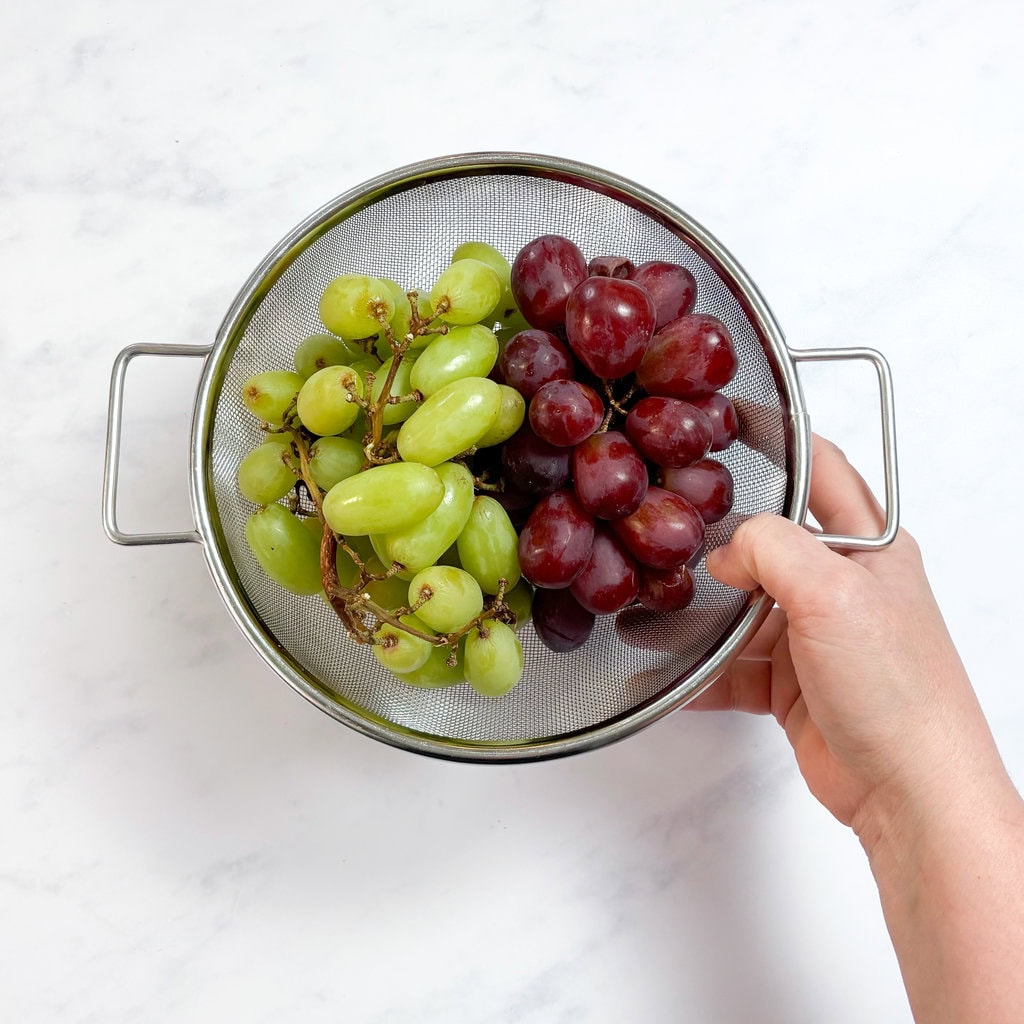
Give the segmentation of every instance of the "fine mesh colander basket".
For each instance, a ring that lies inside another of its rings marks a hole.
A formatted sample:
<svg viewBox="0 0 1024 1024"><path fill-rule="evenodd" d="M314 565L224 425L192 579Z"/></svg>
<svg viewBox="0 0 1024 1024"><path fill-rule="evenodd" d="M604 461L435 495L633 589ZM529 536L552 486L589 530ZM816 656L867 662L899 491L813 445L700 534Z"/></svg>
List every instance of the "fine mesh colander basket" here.
<svg viewBox="0 0 1024 1024"><path fill-rule="evenodd" d="M265 258L238 294L211 346L132 345L120 353L113 368L104 488L104 525L109 538L120 544L200 542L224 601L250 642L293 688L333 717L366 734L419 753L472 761L524 761L568 754L622 738L690 700L716 679L749 639L771 607L766 595L738 592L713 581L701 561L695 568L696 598L685 611L659 616L637 607L599 618L589 643L569 654L552 654L527 625L521 633L526 666L522 681L503 698L485 698L466 685L434 690L407 687L379 665L368 647L351 641L334 613L320 597L295 597L267 580L243 538L245 520L256 508L239 495L235 480L238 463L260 438L259 425L239 401L243 382L258 371L291 367L292 352L306 336L324 330L317 316L318 297L330 280L342 273L366 273L429 289L457 246L468 239L488 242L511 259L524 243L541 234L557 233L575 240L587 258L610 253L641 262L658 258L687 266L698 281L697 311L716 314L732 332L740 369L725 390L740 414L741 438L718 456L735 477L735 503L729 516L706 531L708 548L724 544L741 521L763 511L803 521L809 483L810 433L795 364L805 360L866 359L876 367L880 384L887 521L880 537L823 536L823 541L844 549L878 548L892 542L898 522L891 380L884 358L872 349L791 350L759 292L730 254L688 215L634 183L593 167L537 155L498 153L454 156L400 168L339 197L301 223ZM190 454L190 487L195 530L167 534L125 534L117 528L115 512L124 375L130 360L139 355L199 356L205 361L194 407Z"/></svg>

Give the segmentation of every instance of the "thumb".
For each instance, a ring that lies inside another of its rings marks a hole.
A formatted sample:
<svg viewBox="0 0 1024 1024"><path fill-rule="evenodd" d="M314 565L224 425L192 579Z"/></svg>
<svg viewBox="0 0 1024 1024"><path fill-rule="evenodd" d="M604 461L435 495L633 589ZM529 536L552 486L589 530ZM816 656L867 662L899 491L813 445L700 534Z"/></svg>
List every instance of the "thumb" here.
<svg viewBox="0 0 1024 1024"><path fill-rule="evenodd" d="M729 544L708 553L706 563L709 573L724 584L744 591L762 587L786 612L795 612L821 602L821 597L851 572L860 569L853 562L831 551L803 527L780 515L762 513L740 524Z"/></svg>

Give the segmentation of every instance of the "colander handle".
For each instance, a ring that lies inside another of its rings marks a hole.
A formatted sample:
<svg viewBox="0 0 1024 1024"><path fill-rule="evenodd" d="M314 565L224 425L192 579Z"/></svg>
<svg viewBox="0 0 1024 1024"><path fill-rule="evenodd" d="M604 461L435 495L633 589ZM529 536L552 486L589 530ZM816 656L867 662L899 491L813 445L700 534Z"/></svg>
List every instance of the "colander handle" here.
<svg viewBox="0 0 1024 1024"><path fill-rule="evenodd" d="M884 487L885 495L885 527L877 537L862 537L822 533L815 536L830 547L849 550L872 550L884 548L893 542L899 527L899 503L897 458L895 436L894 399L890 368L884 356L876 350L866 347L789 350L795 363L829 361L862 360L872 363L877 373L880 395Z"/></svg>
<svg viewBox="0 0 1024 1024"><path fill-rule="evenodd" d="M127 347L118 354L112 369L109 402L103 487L103 526L108 539L120 545L146 545L201 542L200 535L195 529L179 532L148 533L128 534L118 528L116 516L117 487L120 456L124 382L128 364L139 355L205 357L209 355L212 347L176 344L137 343Z"/></svg>

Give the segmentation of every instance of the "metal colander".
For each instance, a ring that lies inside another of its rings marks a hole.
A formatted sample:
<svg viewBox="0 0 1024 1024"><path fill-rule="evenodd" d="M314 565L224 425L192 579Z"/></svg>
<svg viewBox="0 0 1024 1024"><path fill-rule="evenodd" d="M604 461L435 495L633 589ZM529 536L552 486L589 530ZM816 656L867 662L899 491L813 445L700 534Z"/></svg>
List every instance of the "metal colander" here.
<svg viewBox="0 0 1024 1024"><path fill-rule="evenodd" d="M227 605L248 639L289 684L328 714L368 735L422 753L473 761L521 761L566 754L624 737L686 702L711 683L742 648L771 606L765 595L739 592L713 581L701 561L695 568L696 598L685 611L659 616L636 607L599 619L587 645L566 655L548 652L528 625L521 633L526 666L522 681L503 698L482 697L466 685L436 690L415 689L396 680L378 664L368 647L354 644L322 598L291 596L266 578L245 542L244 523L256 508L239 495L234 477L240 460L260 441L259 426L239 401L244 380L262 370L291 368L293 351L307 335L324 330L317 316L318 297L333 277L350 272L390 277L408 288L428 289L462 241L491 243L511 260L524 243L541 234L558 233L575 240L588 259L603 254L666 260L688 266L698 282L696 310L715 314L730 328L739 359L739 373L724 390L738 408L741 438L719 456L735 477L735 504L729 516L707 529L708 548L726 543L741 520L764 511L803 521L809 477L809 429L795 364L806 359L868 359L879 371L888 523L878 538L824 537L837 548L870 548L889 544L897 528L897 492L890 378L883 356L869 349L791 351L760 293L724 248L690 217L640 186L595 168L553 158L522 154L479 154L434 160L393 171L335 199L294 229L261 263L233 303L211 347L138 345L123 350L116 362L112 379L103 523L112 541L129 544L199 541ZM195 530L175 534L126 535L116 527L116 492L123 385L127 364L139 354L198 355L206 359L192 416L191 493Z"/></svg>

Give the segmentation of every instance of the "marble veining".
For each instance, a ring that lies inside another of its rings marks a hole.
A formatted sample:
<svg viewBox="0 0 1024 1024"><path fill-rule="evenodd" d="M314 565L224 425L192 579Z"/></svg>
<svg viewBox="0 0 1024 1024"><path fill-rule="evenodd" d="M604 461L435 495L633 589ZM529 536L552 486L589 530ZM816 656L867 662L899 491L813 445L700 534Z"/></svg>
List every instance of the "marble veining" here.
<svg viewBox="0 0 1024 1024"><path fill-rule="evenodd" d="M604 166L671 198L721 238L759 285L794 347L873 344L889 356L896 379L904 520L922 544L934 586L1012 774L1024 780L1024 706L1014 673L1021 559L1010 512L1019 507L1024 239L1022 7L1004 0L920 3L868 0L855 11L811 1L579 5L453 0L442 9L416 3L182 4L55 0L50 5L5 4L0 12L0 373L5 401L0 602L4 697L0 718L2 1006L22 1021L349 1021L364 1024L532 1024L706 1021L808 1024L911 1020L869 872L857 842L808 796L774 721L681 712L616 746L557 763L489 769L424 760L355 735L299 699L251 650L223 606L197 547L117 549L102 536L99 513L108 377L116 352L133 341L209 343L236 292L265 253L302 218L334 196L392 167L446 153L493 149L546 152ZM187 427L198 368L151 363L129 376L121 517L129 529L188 529ZM873 381L850 367L809 368L802 376L815 428L834 436L878 482L878 426Z"/></svg>

